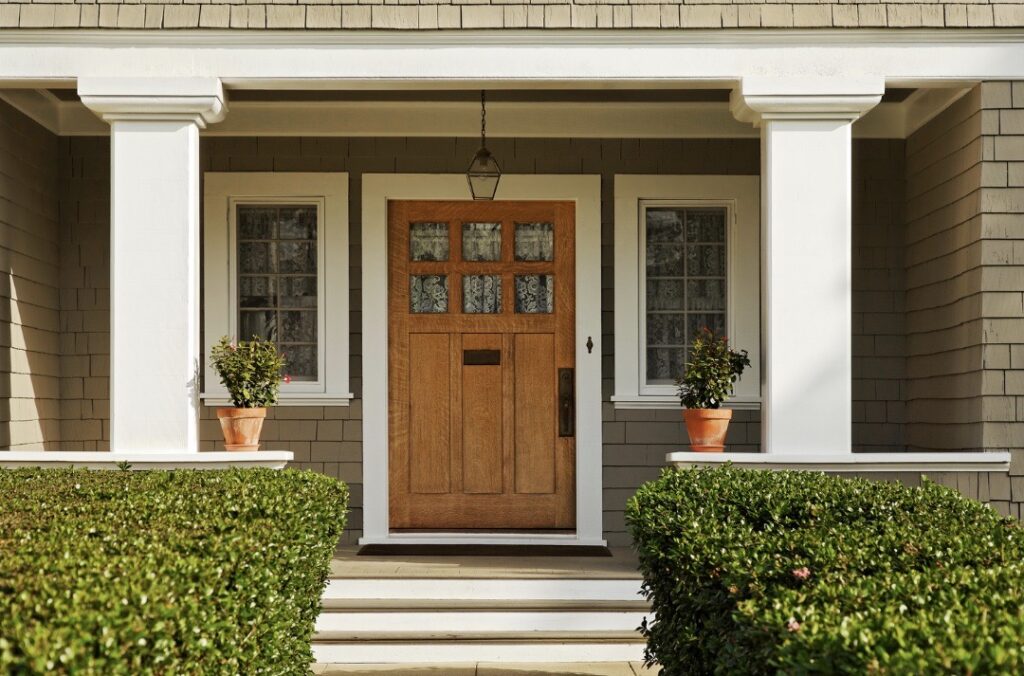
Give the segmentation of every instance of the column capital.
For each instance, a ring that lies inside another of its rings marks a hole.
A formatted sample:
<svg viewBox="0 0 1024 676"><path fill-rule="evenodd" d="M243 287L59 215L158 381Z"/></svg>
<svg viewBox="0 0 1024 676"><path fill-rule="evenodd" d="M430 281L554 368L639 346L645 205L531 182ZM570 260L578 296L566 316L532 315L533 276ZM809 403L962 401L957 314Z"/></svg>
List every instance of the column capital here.
<svg viewBox="0 0 1024 676"><path fill-rule="evenodd" d="M885 89L884 79L878 78L779 78L756 77L744 78L730 96L730 109L738 120L760 126L762 121L772 119L837 120L854 121L880 102Z"/></svg>
<svg viewBox="0 0 1024 676"><path fill-rule="evenodd" d="M78 92L83 103L106 122L130 120L169 121L191 121L202 129L208 124L222 120L228 108L221 81L217 78L126 78L86 77L78 79Z"/></svg>

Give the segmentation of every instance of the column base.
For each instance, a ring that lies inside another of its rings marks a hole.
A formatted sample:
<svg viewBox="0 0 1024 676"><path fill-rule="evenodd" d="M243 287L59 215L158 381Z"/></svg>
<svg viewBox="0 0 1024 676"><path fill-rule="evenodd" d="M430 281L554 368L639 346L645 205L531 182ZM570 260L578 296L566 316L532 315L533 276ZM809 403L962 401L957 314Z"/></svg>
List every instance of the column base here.
<svg viewBox="0 0 1024 676"><path fill-rule="evenodd" d="M0 467L9 469L25 467L72 467L92 469L121 469L126 462L130 470L217 469L262 467L273 469L282 469L294 458L291 451L272 450L249 452L157 452L153 453L86 451L15 451L0 451Z"/></svg>

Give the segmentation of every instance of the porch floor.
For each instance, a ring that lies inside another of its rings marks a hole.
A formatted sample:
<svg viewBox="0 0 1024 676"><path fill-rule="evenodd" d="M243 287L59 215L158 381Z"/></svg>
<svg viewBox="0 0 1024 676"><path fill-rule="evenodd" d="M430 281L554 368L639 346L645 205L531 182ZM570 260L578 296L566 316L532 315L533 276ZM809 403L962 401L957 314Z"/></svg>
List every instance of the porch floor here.
<svg viewBox="0 0 1024 676"><path fill-rule="evenodd" d="M429 579L461 578L466 579L606 579L612 580L641 579L635 554L628 548L610 548L611 556L514 556L514 549L510 547L509 555L495 556L358 555L359 547L349 546L339 548L331 564L331 579L382 578Z"/></svg>

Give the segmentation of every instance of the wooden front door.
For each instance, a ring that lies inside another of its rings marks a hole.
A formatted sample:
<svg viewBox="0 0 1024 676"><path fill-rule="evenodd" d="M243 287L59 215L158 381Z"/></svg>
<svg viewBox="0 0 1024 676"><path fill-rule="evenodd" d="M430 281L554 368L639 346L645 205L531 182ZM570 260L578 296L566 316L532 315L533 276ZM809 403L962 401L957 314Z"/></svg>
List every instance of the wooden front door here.
<svg viewBox="0 0 1024 676"><path fill-rule="evenodd" d="M568 529L575 528L575 476L574 315L575 301L574 204L570 202L486 202L398 201L389 203L389 466L390 528L397 529Z"/></svg>

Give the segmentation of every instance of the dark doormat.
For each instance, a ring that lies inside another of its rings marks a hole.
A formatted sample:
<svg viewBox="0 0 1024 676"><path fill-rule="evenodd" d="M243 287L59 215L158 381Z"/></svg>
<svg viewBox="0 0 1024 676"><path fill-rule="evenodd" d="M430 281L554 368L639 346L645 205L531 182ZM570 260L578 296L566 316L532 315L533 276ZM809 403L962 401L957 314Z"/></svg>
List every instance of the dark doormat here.
<svg viewBox="0 0 1024 676"><path fill-rule="evenodd" d="M420 545L391 544L375 544L362 546L357 552L357 556L408 556L517 557L547 556L552 557L611 557L611 553L607 547L597 546L533 545Z"/></svg>

